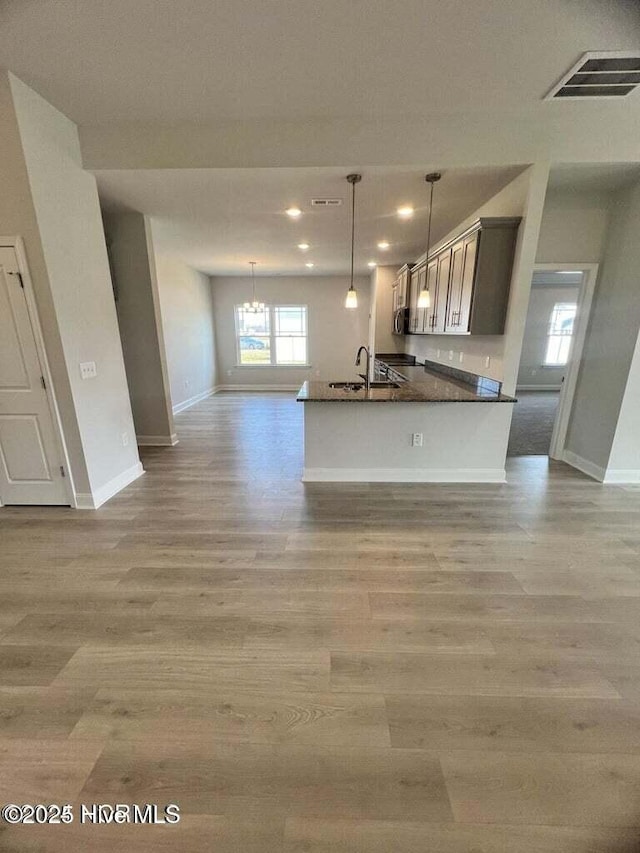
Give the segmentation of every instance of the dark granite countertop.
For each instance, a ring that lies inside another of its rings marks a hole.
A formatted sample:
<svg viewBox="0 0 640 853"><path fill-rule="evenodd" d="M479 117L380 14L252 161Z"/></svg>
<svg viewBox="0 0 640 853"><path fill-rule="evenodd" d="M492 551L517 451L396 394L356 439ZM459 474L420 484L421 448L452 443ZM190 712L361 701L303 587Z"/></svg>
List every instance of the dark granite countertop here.
<svg viewBox="0 0 640 853"><path fill-rule="evenodd" d="M418 403L433 402L497 402L514 403L516 399L500 393L500 383L477 376L476 384L420 366L403 366L395 370L408 378L397 387L372 388L367 391L363 389L355 391L329 387L328 382L308 381L304 383L297 396L297 401L308 402L414 402Z"/></svg>

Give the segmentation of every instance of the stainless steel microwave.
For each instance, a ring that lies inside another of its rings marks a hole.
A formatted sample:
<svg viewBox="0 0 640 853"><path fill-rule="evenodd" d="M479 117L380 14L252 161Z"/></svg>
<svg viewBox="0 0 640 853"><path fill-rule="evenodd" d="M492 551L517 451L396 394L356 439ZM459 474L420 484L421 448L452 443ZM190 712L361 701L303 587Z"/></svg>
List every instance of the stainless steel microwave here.
<svg viewBox="0 0 640 853"><path fill-rule="evenodd" d="M392 330L393 334L400 335L406 334L408 327L408 310L406 307L402 307L395 310L393 314L393 321Z"/></svg>

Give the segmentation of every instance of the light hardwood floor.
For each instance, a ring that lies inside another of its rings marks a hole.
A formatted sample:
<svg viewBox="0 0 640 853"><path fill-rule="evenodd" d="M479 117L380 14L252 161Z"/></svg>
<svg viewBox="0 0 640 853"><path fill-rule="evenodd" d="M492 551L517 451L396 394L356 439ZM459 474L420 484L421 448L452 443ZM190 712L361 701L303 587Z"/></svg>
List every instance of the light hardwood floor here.
<svg viewBox="0 0 640 853"><path fill-rule="evenodd" d="M178 803L183 816L179 826L0 826L0 851L196 853L630 853L640 846L640 488L603 487L569 468L540 458L510 460L508 485L301 484L303 408L288 395L221 394L177 416L180 445L143 451L146 475L95 513L56 509L0 509L0 802Z"/></svg>

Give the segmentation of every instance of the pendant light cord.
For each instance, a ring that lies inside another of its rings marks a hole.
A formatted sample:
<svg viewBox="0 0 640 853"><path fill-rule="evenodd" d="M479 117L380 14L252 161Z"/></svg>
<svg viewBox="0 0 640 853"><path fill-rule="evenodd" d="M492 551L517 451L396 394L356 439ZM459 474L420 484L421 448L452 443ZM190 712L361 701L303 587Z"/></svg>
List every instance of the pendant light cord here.
<svg viewBox="0 0 640 853"><path fill-rule="evenodd" d="M350 285L350 289L353 289L354 269L354 257L355 235L355 181L352 184L352 212L351 235L351 262Z"/></svg>
<svg viewBox="0 0 640 853"><path fill-rule="evenodd" d="M354 173L347 176L347 181L352 185L351 224L351 256L350 291L354 291L354 266L355 244L355 184L361 181L362 175Z"/></svg>
<svg viewBox="0 0 640 853"><path fill-rule="evenodd" d="M430 187L430 202L428 224L427 238L426 259L428 264L428 256L430 248L431 227L432 217L433 198L434 188L434 182L431 182Z"/></svg>
<svg viewBox="0 0 640 853"><path fill-rule="evenodd" d="M427 237L426 258L428 264L428 258L430 247L433 203L434 184L441 179L441 174L436 172L430 173L425 176L425 180L430 184L430 199L428 223Z"/></svg>

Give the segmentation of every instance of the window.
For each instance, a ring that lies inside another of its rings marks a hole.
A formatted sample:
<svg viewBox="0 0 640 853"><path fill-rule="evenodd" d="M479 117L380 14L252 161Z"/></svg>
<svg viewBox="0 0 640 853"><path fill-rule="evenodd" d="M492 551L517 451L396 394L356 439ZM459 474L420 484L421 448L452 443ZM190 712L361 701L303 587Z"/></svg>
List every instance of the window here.
<svg viewBox="0 0 640 853"><path fill-rule="evenodd" d="M266 306L263 312L254 313L244 310L243 306L239 305L235 307L238 365L289 366L302 366L308 364L307 341L307 306Z"/></svg>
<svg viewBox="0 0 640 853"><path fill-rule="evenodd" d="M562 366L566 364L568 359L577 307L576 303L556 303L552 311L548 328L547 345L544 366Z"/></svg>

